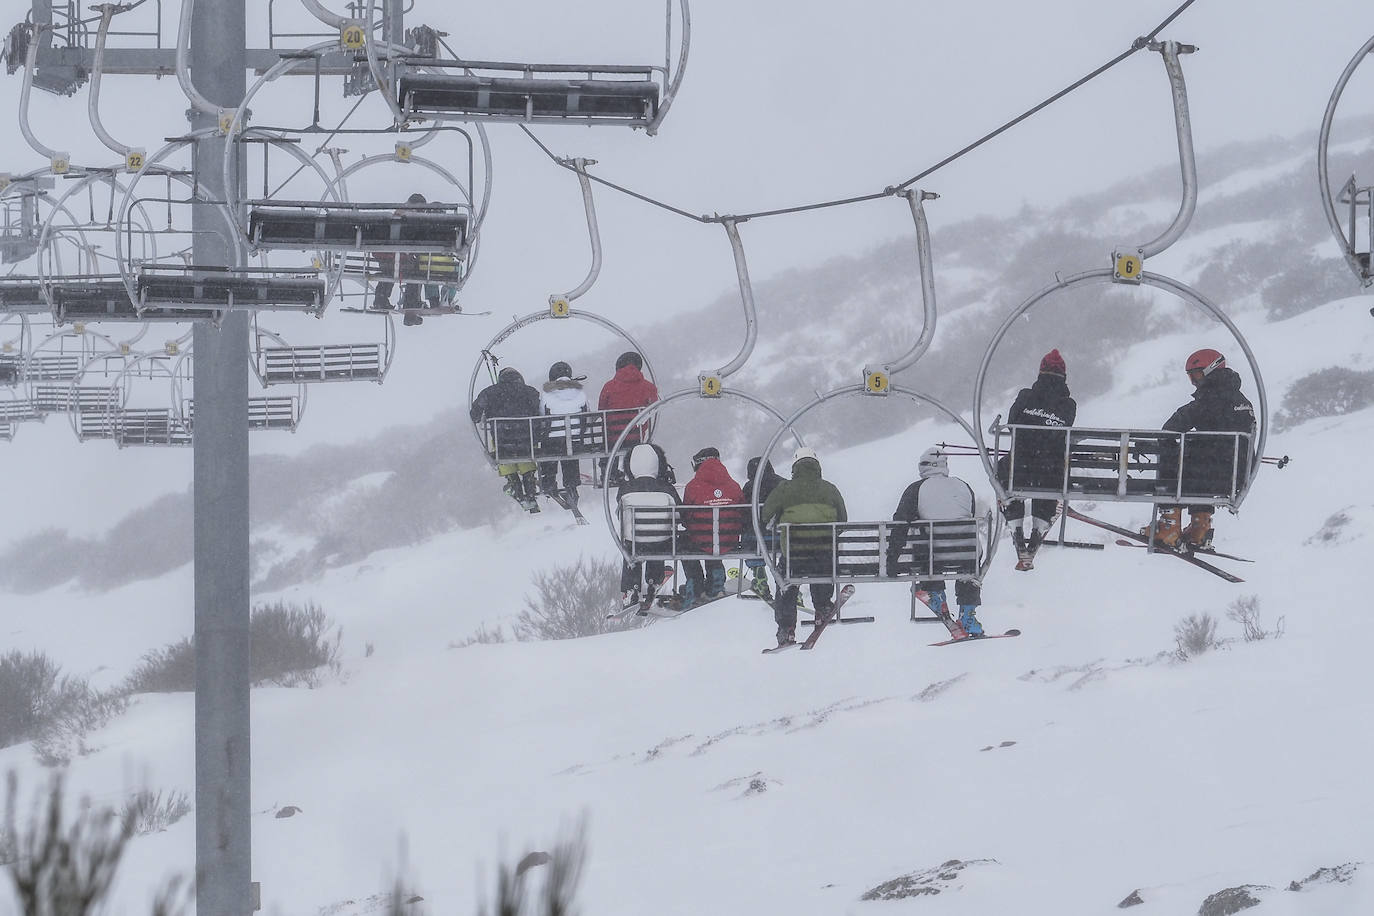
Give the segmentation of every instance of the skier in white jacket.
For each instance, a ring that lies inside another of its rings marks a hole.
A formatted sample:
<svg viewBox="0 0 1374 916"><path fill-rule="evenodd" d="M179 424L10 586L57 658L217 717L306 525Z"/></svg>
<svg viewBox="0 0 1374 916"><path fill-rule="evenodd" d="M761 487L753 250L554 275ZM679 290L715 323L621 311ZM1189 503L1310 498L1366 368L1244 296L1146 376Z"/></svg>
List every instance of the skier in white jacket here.
<svg viewBox="0 0 1374 916"><path fill-rule="evenodd" d="M541 490L550 494L558 492L557 482L558 468L562 467L563 487L561 495L571 505L576 503L580 478L580 461L566 456L577 453L580 444L582 420L574 415L588 412L588 403L582 383L587 376L573 376L571 368L567 361L554 362L549 371L549 381L543 385L540 395L540 412L542 416L556 418L545 421L541 450L547 458L539 462Z"/></svg>
<svg viewBox="0 0 1374 916"><path fill-rule="evenodd" d="M972 489L964 480L949 476L946 457L935 446L922 453L918 466L920 479L907 487L893 516L894 521L970 519L975 518L976 500ZM960 611L959 623L970 636L983 635L982 627L974 614L981 603L980 587L977 583L961 579L956 581L956 596ZM944 580L920 582L918 588L928 593L928 606L937 613L944 613L947 609ZM889 566L893 564L896 556L889 556Z"/></svg>

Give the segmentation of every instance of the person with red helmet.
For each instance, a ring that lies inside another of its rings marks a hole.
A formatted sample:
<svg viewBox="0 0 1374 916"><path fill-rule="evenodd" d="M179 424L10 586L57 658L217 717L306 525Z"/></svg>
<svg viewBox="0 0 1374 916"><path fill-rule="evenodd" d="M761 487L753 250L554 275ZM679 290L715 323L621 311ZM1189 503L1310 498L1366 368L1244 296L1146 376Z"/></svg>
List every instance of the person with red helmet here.
<svg viewBox="0 0 1374 916"><path fill-rule="evenodd" d="M682 514L687 543L693 552L713 552L717 555L731 554L739 548L749 510L744 506L742 488L730 475L721 460L719 451L711 446L697 452L691 460L695 476L684 486L683 507L703 507L695 510L684 508ZM686 559L681 562L686 578L681 608L686 611L700 600L713 600L725 595L725 569L722 560L705 560L705 572L700 561ZM719 507L732 506L737 508L715 510L705 507ZM712 517L718 515L718 522Z"/></svg>
<svg viewBox="0 0 1374 916"><path fill-rule="evenodd" d="M1057 349L1053 349L1041 359L1038 377L1030 388L1021 389L1008 414L1008 425L1046 427L1045 431L1035 430L1019 430L1014 437L1015 465L1013 469L1010 455L1003 456L998 462L998 473L1003 486L1008 486L1013 472L1016 484L1020 487L1059 489L1064 481L1065 430L1074 424L1077 406L1066 383L1066 361ZM1031 570L1033 558L1060 508L1056 499L1031 499L1032 530L1027 541L1022 525L1026 510L1026 499L1011 499L1001 509L1010 526L1018 557L1017 570Z"/></svg>
<svg viewBox="0 0 1374 916"><path fill-rule="evenodd" d="M1253 404L1240 392L1242 378L1226 365L1224 355L1209 347L1190 354L1184 368L1195 389L1190 402L1177 409L1162 426L1164 430L1184 434L1181 466L1178 448L1166 449L1161 456L1159 479L1161 488L1171 493L1177 489L1184 496L1231 497L1248 475L1251 441L1257 429ZM1173 550L1207 546L1211 539L1214 505L1194 504L1189 506L1189 526L1182 526L1182 505L1160 505L1153 540Z"/></svg>
<svg viewBox="0 0 1374 916"><path fill-rule="evenodd" d="M607 449L613 444L641 409L657 400L659 396L655 385L643 376L643 358L638 352L628 351L617 357L614 377L606 382L599 395L598 411L606 411L605 432ZM598 463L597 486L614 485L622 475L617 467L611 471L612 479L607 482L607 459L600 459ZM633 428L626 437L623 448L626 452L647 439L650 429Z"/></svg>

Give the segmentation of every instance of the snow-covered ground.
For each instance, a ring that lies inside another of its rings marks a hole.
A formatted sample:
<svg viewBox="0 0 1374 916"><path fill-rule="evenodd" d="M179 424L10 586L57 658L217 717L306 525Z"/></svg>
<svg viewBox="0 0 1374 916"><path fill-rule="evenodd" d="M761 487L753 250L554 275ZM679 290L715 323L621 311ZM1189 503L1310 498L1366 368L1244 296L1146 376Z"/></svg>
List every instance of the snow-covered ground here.
<svg viewBox="0 0 1374 916"><path fill-rule="evenodd" d="M1226 564L1248 580L1235 587L1174 560L1108 544L1103 552L1044 550L1031 574L1014 573L1004 555L987 581L982 618L990 630L1021 627L1020 639L930 649L941 628L907 622L907 596L900 586L861 586L848 608L877 623L831 629L813 652L760 656L772 639L771 613L761 603L730 600L646 629L573 641L449 647L483 625L507 624L518 614L532 572L575 556L614 553L593 504L587 528L551 512L379 554L310 585L259 598L317 602L344 628L344 672L318 689L257 689L253 696L254 870L269 914L359 913L386 886L404 836L412 884L432 913L471 913L497 862L549 844L584 812L591 842L582 911L599 914L1104 913L1139 888L1141 914L1192 914L1209 894L1234 885L1268 885L1256 914L1354 914L1374 911L1374 876L1357 870L1353 881L1284 889L1320 868L1374 860L1371 715L1368 532L1374 518L1366 467L1374 409L1343 417L1313 421L1270 440L1269 453L1294 456L1285 471L1265 470L1240 518L1218 516L1218 542L1256 564ZM5 645L48 651L70 671L113 684L147 651L191 632L188 570L96 597L63 591L6 601ZM96 751L71 764L71 788L113 805L138 786L193 791L192 696L147 696L90 740ZM1368 298L1350 298L1278 324L1246 327L1276 400L1293 380L1332 363L1365 368L1374 349ZM927 424L883 442L821 457L827 474L848 495L854 516L889 512L925 444L954 434ZM1105 424L1164 416L1187 392L1181 373L1165 372L1196 339L1184 336L1145 343L1122 358L1117 391L1080 407L1081 418ZM114 912L138 913L162 876L194 867L194 826L191 818L131 845ZM1184 663L1168 657L1180 617L1212 613L1230 644ZM861 903L869 888L956 859L974 863L933 884L943 893ZM1245 644L1224 611L1240 595L1256 595L1268 627L1284 617L1283 638ZM0 769L18 768L27 788L42 779L30 747L0 750ZM1331 541L1309 540L1342 508L1353 521ZM1136 524L1144 510L1098 506L1099 514ZM284 804L304 812L286 820L272 816ZM977 480L973 461L954 469Z"/></svg>

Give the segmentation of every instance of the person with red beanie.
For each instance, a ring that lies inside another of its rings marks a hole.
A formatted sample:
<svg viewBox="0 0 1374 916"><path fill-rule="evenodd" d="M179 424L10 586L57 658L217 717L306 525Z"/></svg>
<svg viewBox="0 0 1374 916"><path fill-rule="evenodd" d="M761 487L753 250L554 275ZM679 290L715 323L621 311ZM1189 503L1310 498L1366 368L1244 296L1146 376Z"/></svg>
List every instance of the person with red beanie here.
<svg viewBox="0 0 1374 916"><path fill-rule="evenodd" d="M599 396L598 410L607 411L605 425L606 447L609 449L641 409L657 400L659 396L655 385L643 376L643 359L638 352L628 351L617 358L614 377L604 384ZM622 451L626 453L635 445L647 440L650 429L634 428L626 436ZM597 486L606 485L607 459L600 459L598 464ZM613 472L609 485L615 485L622 476L617 467Z"/></svg>
<svg viewBox="0 0 1374 916"><path fill-rule="evenodd" d="M1062 485L1065 459L1066 432L1058 431L1072 426L1076 416L1076 403L1070 394L1066 379L1066 361L1057 349L1053 349L1041 359L1037 379L1030 388L1021 389L1008 414L1007 425L1045 427L1045 431L1025 430L1015 433L1015 465L1013 469L1009 454L998 461L998 473L1003 486L1008 486L1012 469L1018 487L1059 489ZM1035 499L1031 501L1032 529L1028 540L1022 526L1025 513L1025 499L1011 499L1002 508L1004 516L1011 525L1018 556L1017 570L1031 570L1034 555L1043 541L1059 509L1058 499Z"/></svg>

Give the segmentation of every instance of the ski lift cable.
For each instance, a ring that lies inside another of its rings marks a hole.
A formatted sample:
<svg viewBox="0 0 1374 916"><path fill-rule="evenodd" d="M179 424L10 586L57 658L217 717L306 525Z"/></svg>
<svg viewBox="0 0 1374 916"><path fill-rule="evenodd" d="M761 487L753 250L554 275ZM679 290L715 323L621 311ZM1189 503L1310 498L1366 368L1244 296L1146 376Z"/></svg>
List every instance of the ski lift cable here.
<svg viewBox="0 0 1374 916"><path fill-rule="evenodd" d="M727 216L716 215L708 216L694 214L681 208L593 175L591 179L618 192L700 223L719 223L728 218L737 222L838 207L873 201L898 194L1022 122L1111 69L1139 51L1148 48L1160 32L1197 1L1187 0L1149 32L1135 39L1127 49L1058 92L926 169L895 185L889 186L878 192L788 207ZM551 152L524 124L521 129L539 146L552 161L564 168L573 168Z"/></svg>

